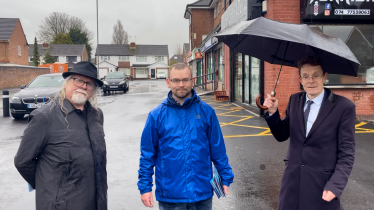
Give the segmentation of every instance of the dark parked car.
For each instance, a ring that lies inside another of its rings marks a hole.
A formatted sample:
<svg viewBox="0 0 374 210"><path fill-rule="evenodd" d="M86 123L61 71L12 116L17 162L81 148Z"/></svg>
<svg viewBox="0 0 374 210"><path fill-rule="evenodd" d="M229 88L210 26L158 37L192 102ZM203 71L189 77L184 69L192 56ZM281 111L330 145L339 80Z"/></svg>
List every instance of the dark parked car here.
<svg viewBox="0 0 374 210"><path fill-rule="evenodd" d="M103 88L103 92L106 93L112 91L124 91L125 94L129 89L129 85L128 78L126 74L122 72L111 72L109 73L108 73L103 81L104 84L102 88Z"/></svg>
<svg viewBox="0 0 374 210"><path fill-rule="evenodd" d="M21 86L22 90L18 92L11 98L10 103L11 114L13 118L18 119L22 119L25 114L30 114L34 110L46 104L58 93L61 88L63 84L64 80L61 73L57 74L47 74L38 76L31 81L26 87L25 85Z"/></svg>

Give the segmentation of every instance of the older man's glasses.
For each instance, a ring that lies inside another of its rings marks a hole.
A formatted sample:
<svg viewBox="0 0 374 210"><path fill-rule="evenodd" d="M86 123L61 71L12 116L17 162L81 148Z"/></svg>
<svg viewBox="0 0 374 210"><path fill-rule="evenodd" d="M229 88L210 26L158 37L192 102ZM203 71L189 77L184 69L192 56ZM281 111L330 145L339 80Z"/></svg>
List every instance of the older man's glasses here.
<svg viewBox="0 0 374 210"><path fill-rule="evenodd" d="M310 79L310 78L314 81L318 81L324 76L322 75L314 75L310 77L310 76L303 75L305 76L301 76L302 81L306 82L311 80Z"/></svg>
<svg viewBox="0 0 374 210"><path fill-rule="evenodd" d="M83 87L84 85L85 84L86 84L86 88L89 90L95 90L97 86L96 84L90 82L86 82L78 78L72 78L73 80L73 84L78 87Z"/></svg>
<svg viewBox="0 0 374 210"><path fill-rule="evenodd" d="M183 84L187 84L193 79L189 78L183 78L185 79L180 80L182 79L170 79L170 81L176 84L179 84L182 80Z"/></svg>

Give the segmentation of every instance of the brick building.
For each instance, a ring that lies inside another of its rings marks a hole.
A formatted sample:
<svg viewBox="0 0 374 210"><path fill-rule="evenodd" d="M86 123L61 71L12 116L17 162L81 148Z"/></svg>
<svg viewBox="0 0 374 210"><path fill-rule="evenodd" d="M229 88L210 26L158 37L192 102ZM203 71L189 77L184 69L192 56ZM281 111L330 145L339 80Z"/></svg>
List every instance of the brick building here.
<svg viewBox="0 0 374 210"><path fill-rule="evenodd" d="M24 32L19 18L0 18L0 63L10 63L24 65L28 65L28 45L25 34Z"/></svg>
<svg viewBox="0 0 374 210"><path fill-rule="evenodd" d="M374 14L370 13L366 15L344 15L344 11L354 8L363 12L374 9L374 2L342 1L276 0L259 0L229 1L201 0L186 6L185 18L188 9L192 16L192 28L190 24L190 43L195 46L191 50L190 63L197 61L194 65L201 66L203 74L219 71L219 85L214 87L203 86L207 89L224 90L230 95L230 100L257 113L262 113L255 104L255 99L258 94L264 95L272 91L279 69L279 65L272 65L259 59L230 50L227 46L214 40L214 35L228 25L227 20L235 16L246 19L230 20L230 26L236 22L250 20L260 16L279 21L298 24L302 23L307 24L311 27L329 35L341 38L355 55L361 64L357 77L353 77L337 75L329 75L325 87L340 95L345 96L356 104L357 119L374 119ZM282 70L277 88L277 97L279 101L279 110L283 117L290 94L302 91L299 80L298 69L284 66ZM213 18L198 19L198 23L194 22L194 10L204 5L206 10L213 8ZM201 40L195 40L204 33L198 30L201 24L210 29L209 36L202 40L197 48L196 44ZM194 59L194 52L202 52L203 56L202 60ZM191 27L193 32L191 37Z"/></svg>

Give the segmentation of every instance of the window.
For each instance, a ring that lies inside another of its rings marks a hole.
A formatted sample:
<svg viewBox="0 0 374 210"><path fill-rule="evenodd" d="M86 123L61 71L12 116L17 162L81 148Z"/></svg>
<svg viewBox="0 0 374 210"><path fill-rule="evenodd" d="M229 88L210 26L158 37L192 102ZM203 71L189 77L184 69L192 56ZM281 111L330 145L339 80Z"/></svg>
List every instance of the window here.
<svg viewBox="0 0 374 210"><path fill-rule="evenodd" d="M33 57L29 57L29 62L33 62Z"/></svg>
<svg viewBox="0 0 374 210"><path fill-rule="evenodd" d="M101 61L105 61L110 60L110 56L101 56Z"/></svg>
<svg viewBox="0 0 374 210"><path fill-rule="evenodd" d="M130 68L119 68L118 71L123 72L127 75L130 75Z"/></svg>
<svg viewBox="0 0 374 210"><path fill-rule="evenodd" d="M22 47L18 46L18 55L21 56L21 48Z"/></svg>
<svg viewBox="0 0 374 210"><path fill-rule="evenodd" d="M311 25L309 26L328 35L330 35L342 39L347 45L361 64L359 67L357 74L357 77L334 74L328 74L327 80L325 84L329 85L358 84L374 84L374 55L373 51L374 41L374 25Z"/></svg>
<svg viewBox="0 0 374 210"><path fill-rule="evenodd" d="M138 56L137 58L136 56L136 61L139 62L146 62L147 61L147 57L145 56Z"/></svg>
<svg viewBox="0 0 374 210"><path fill-rule="evenodd" d="M155 59L156 63L158 61L164 61L164 57L162 56L156 56Z"/></svg>
<svg viewBox="0 0 374 210"><path fill-rule="evenodd" d="M55 62L59 62L59 56L54 56L55 60Z"/></svg>
<svg viewBox="0 0 374 210"><path fill-rule="evenodd" d="M217 9L216 11L217 7L214 7L214 20L217 16Z"/></svg>
<svg viewBox="0 0 374 210"><path fill-rule="evenodd" d="M148 70L143 68L139 69L136 69L136 78L148 78Z"/></svg>
<svg viewBox="0 0 374 210"><path fill-rule="evenodd" d="M222 0L223 9L226 10L226 0Z"/></svg>
<svg viewBox="0 0 374 210"><path fill-rule="evenodd" d="M220 14L221 9L221 5L219 1L218 4L218 10L217 14Z"/></svg>
<svg viewBox="0 0 374 210"><path fill-rule="evenodd" d="M66 61L69 62L77 62L77 56L66 56Z"/></svg>
<svg viewBox="0 0 374 210"><path fill-rule="evenodd" d="M119 56L119 61L129 61L129 56Z"/></svg>

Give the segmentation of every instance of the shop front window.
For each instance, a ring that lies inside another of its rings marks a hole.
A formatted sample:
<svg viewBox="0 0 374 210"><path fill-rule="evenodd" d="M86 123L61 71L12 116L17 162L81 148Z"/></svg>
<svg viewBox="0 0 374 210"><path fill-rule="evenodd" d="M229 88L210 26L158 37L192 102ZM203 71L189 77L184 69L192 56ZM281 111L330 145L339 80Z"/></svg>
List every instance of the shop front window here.
<svg viewBox="0 0 374 210"><path fill-rule="evenodd" d="M251 58L251 89L251 101L250 103L255 106L256 104L256 98L257 96L260 92L259 88L260 86L260 60L256 58L252 57Z"/></svg>
<svg viewBox="0 0 374 210"><path fill-rule="evenodd" d="M245 103L249 103L249 93L250 77L250 65L249 67L250 57L247 55L245 55L244 70L244 101Z"/></svg>
<svg viewBox="0 0 374 210"><path fill-rule="evenodd" d="M240 53L236 53L235 66L235 75L234 79L235 87L235 96L234 100L242 102L242 54Z"/></svg>
<svg viewBox="0 0 374 210"><path fill-rule="evenodd" d="M374 84L374 25L346 25L342 26L332 25L311 25L309 26L324 33L332 36L337 37L343 40L351 50L361 64L358 70L357 77L334 74L329 74L327 78L326 85L340 85L355 84L357 85Z"/></svg>
<svg viewBox="0 0 374 210"><path fill-rule="evenodd" d="M212 54L210 51L207 55L207 71L208 77L207 75L207 80L212 80L212 74L210 73L213 73L213 65L212 58Z"/></svg>
<svg viewBox="0 0 374 210"><path fill-rule="evenodd" d="M218 76L218 80L222 82L224 77L224 67L223 63L224 57L224 51L223 48L219 49L218 53L219 52L218 58L219 56L218 71L219 69Z"/></svg>

